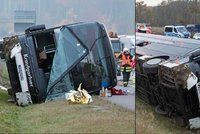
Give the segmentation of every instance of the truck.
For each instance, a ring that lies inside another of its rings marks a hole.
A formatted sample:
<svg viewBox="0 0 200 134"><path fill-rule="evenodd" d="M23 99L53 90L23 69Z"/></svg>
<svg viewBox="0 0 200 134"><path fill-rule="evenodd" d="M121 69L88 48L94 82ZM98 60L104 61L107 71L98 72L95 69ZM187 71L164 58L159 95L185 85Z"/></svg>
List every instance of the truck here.
<svg viewBox="0 0 200 134"><path fill-rule="evenodd" d="M107 88L113 87L117 84L115 61L108 34L104 25L97 22L80 22L47 29L46 29L45 25L38 25L27 28L23 34L3 38L3 46L1 50L5 61L6 61L7 68L10 80L11 87L8 91L8 94L13 98L17 105L24 106L34 103L40 103L52 100L65 99L68 91L77 89L80 83L82 83L82 87L90 93L98 92L102 87L102 82L106 89Z"/></svg>
<svg viewBox="0 0 200 134"><path fill-rule="evenodd" d="M174 119L181 125L185 127L186 126L191 129L195 129L200 128L200 63L200 46L199 48L200 41L196 40L188 39L182 39L174 37L170 37L158 35L149 35L138 33L136 35L136 82L137 80L136 89L136 95L141 99L146 102L150 105L154 106L156 113L164 115Z"/></svg>
<svg viewBox="0 0 200 134"><path fill-rule="evenodd" d="M110 33L109 31L109 35L111 43L115 58L116 66L116 70L117 76L121 76L120 66L121 62L121 60L120 62L117 58L123 50L124 46L124 45L120 40L120 39L117 34L118 33L115 33L111 31Z"/></svg>
<svg viewBox="0 0 200 134"><path fill-rule="evenodd" d="M115 57L118 57L121 52L123 51L124 45L120 40L119 38L110 38L112 47L114 52Z"/></svg>
<svg viewBox="0 0 200 134"><path fill-rule="evenodd" d="M167 25L169 26L165 26L164 29L164 35L168 36L172 36L182 38L187 38L191 37L191 33L187 30L185 26L181 25Z"/></svg>

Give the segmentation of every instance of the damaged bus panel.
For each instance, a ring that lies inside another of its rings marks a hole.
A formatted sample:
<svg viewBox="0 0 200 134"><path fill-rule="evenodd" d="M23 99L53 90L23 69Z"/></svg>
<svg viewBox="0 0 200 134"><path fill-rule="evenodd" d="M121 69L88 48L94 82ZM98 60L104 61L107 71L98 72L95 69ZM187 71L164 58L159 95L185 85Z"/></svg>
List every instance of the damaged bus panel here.
<svg viewBox="0 0 200 134"><path fill-rule="evenodd" d="M102 82L106 83L107 87L112 87L116 85L117 81L116 76L114 55L111 46L110 41L105 28L104 25L96 22L92 22L90 23L77 23L54 28L46 29L44 25L33 26L27 29L24 34L4 38L3 41L2 54L6 61L7 68L9 75L11 87L8 91L9 95L11 95L19 105L27 105L31 103L38 103L46 101L65 98L65 93L71 90L77 89L80 83L89 92L95 92L101 89L101 84Z"/></svg>
<svg viewBox="0 0 200 134"><path fill-rule="evenodd" d="M141 34L137 34L136 55L137 59L136 72L137 86L136 90L137 92L137 96L143 100L151 105L155 106L155 111L160 114L176 119L183 126L187 126L192 129L200 128L200 94L199 90L200 84L199 85L200 77L200 46L199 48L200 41L193 40L187 39L181 39L173 37L169 37L157 35L146 35L139 33Z"/></svg>

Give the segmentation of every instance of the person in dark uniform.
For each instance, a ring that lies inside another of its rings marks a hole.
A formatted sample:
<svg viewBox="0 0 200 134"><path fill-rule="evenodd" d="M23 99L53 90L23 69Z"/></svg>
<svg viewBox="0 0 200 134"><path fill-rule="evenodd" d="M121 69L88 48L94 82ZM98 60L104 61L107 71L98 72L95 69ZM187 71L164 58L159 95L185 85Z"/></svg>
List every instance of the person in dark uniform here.
<svg viewBox="0 0 200 134"><path fill-rule="evenodd" d="M118 56L118 60L119 58L122 62L121 63L121 71L123 75L123 84L125 88L128 84L128 82L130 78L130 74L132 70L132 62L131 64L133 56L130 54L128 48L124 48L122 53Z"/></svg>

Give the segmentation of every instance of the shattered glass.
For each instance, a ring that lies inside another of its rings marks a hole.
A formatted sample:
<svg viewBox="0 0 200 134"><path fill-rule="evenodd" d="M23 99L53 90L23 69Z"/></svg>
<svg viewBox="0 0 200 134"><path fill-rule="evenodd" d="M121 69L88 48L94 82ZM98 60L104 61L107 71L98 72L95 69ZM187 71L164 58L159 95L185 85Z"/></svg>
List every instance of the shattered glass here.
<svg viewBox="0 0 200 134"><path fill-rule="evenodd" d="M54 56L51 72L50 78L48 84L47 92L47 96L46 100L60 99L65 98L65 93L71 90L74 90L74 87L72 83L70 83L70 78L68 73L71 68L75 65L75 63L80 61L81 57L82 57L87 54L87 51L74 35L69 31L67 27L63 27L60 29L56 29L55 32L56 39L57 49Z"/></svg>
<svg viewBox="0 0 200 134"><path fill-rule="evenodd" d="M98 90L101 86L101 82L103 81L111 85L110 78L110 73L111 69L108 68L112 65L110 62L114 57L109 56L110 52L108 47L110 47L109 40L105 40L107 36L106 31L104 34L100 28L97 23L90 23L88 24L80 24L64 26L60 29L54 30L57 47L54 58L47 90L47 100L64 99L65 97L65 93L71 90L77 89L79 84L83 82L83 88L87 89L88 92Z"/></svg>

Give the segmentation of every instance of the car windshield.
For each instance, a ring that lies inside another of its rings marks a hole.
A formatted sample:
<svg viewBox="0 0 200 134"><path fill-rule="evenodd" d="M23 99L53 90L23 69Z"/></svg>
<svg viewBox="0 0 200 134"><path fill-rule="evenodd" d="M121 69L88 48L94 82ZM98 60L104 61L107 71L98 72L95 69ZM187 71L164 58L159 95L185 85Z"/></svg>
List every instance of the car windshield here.
<svg viewBox="0 0 200 134"><path fill-rule="evenodd" d="M181 33L186 32L187 32L187 29L183 26L181 27L176 27L177 31Z"/></svg>
<svg viewBox="0 0 200 134"><path fill-rule="evenodd" d="M112 45L114 52L120 53L122 50L121 51L122 48L119 41L112 41Z"/></svg>

